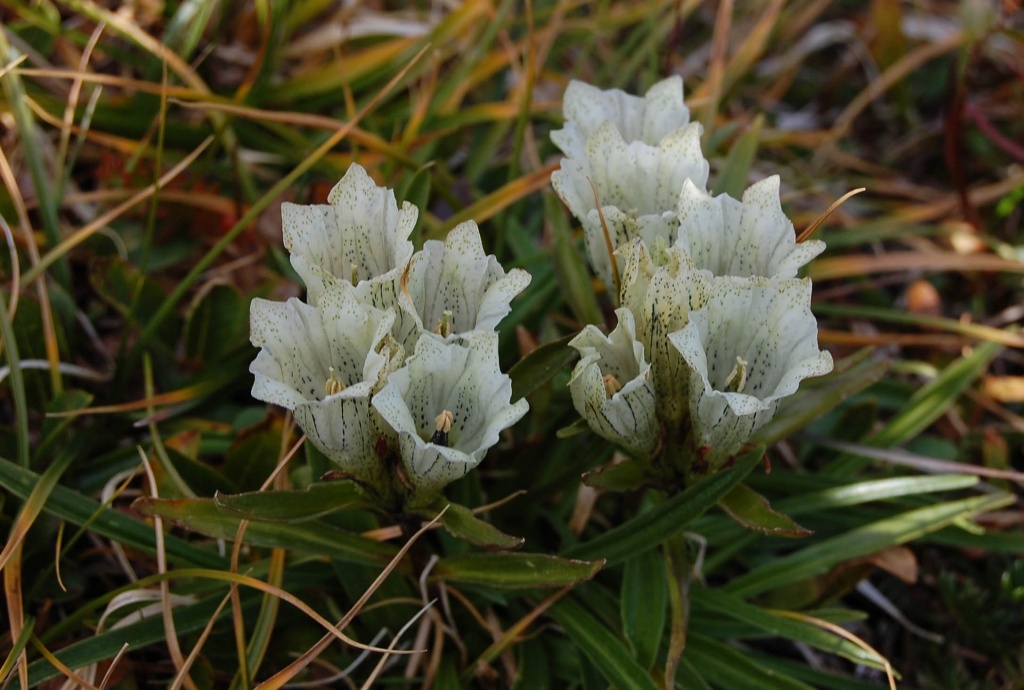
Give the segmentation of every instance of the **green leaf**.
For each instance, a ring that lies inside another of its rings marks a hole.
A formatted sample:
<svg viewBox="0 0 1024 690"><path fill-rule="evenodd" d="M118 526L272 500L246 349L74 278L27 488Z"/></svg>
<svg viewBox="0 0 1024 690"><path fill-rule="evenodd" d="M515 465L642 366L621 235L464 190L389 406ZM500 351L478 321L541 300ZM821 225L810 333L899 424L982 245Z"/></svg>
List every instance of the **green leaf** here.
<svg viewBox="0 0 1024 690"><path fill-rule="evenodd" d="M624 643L588 611L571 597L567 597L554 604L548 611L548 615L563 628L572 641L601 672L611 687L635 690L656 690L657 687L646 670L639 665Z"/></svg>
<svg viewBox="0 0 1024 690"><path fill-rule="evenodd" d="M163 616L150 616L125 626L86 637L55 652L57 658L71 668L79 668L114 658L126 643L132 651L137 651L149 645L166 640ZM195 604L174 608L172 613L175 629L181 635L203 629L209 622L223 596L223 589L218 593ZM60 672L43 658L29 664L29 686L34 687L50 679L60 676ZM251 608L254 601L247 598L243 608ZM221 617L230 616L230 607L221 612Z"/></svg>
<svg viewBox="0 0 1024 690"><path fill-rule="evenodd" d="M689 639L684 659L690 661L695 669L705 678L720 688L756 688L760 690L815 690L811 686L751 661L743 652L725 644L692 634Z"/></svg>
<svg viewBox="0 0 1024 690"><path fill-rule="evenodd" d="M564 369L570 360L576 355L576 351L568 346L568 342L574 338L576 334L571 334L557 340L539 346L513 366L508 373L512 381L512 400L514 401L527 396L539 388Z"/></svg>
<svg viewBox="0 0 1024 690"><path fill-rule="evenodd" d="M592 559L605 558L611 566L649 550L681 531L691 522L702 515L745 478L750 471L760 462L764 451L763 447L758 447L737 458L734 467L704 479L668 500L587 542L566 549L563 553L567 557Z"/></svg>
<svg viewBox="0 0 1024 690"><path fill-rule="evenodd" d="M563 297L575 316L578 322L598 324L604 320L597 301L590 274L573 239L565 211L561 207L555 194L544 194L545 216L550 221L552 233L552 257L558 282L562 290ZM609 291L613 291L615 286L606 286Z"/></svg>
<svg viewBox="0 0 1024 690"><path fill-rule="evenodd" d="M258 546L303 551L332 557L346 562L379 566L388 563L398 552L394 547L364 537L315 522L299 524L251 522L244 533L244 542ZM241 518L223 513L211 499L167 499L139 498L133 504L133 509L144 515L162 517L198 533L217 539L235 540Z"/></svg>
<svg viewBox="0 0 1024 690"><path fill-rule="evenodd" d="M581 480L586 486L619 492L635 490L645 485L648 480L648 464L634 460L623 462L612 462L584 473Z"/></svg>
<svg viewBox="0 0 1024 690"><path fill-rule="evenodd" d="M155 540L153 528L120 512L110 509L91 499L63 486L57 485L52 490L44 507L44 511L78 526L85 526L98 535L115 540L126 546L142 549L150 553L155 552ZM173 535L165 535L164 540L165 551L172 560L179 559L188 563L209 568L225 568L228 561L211 550L207 550ZM37 474L19 467L8 460L0 458L0 486L20 498L27 498L41 479Z"/></svg>
<svg viewBox="0 0 1024 690"><path fill-rule="evenodd" d="M809 536L812 532L801 526L787 516L772 509L767 499L744 484L739 484L722 498L719 505L726 513L744 527L770 535L796 538Z"/></svg>
<svg viewBox="0 0 1024 690"><path fill-rule="evenodd" d="M836 564L871 554L888 547L905 543L977 514L1012 504L1015 500L1012 495L1000 492L988 495L939 504L911 511L866 525L767 562L725 585L723 589L734 594L751 595L823 573Z"/></svg>
<svg viewBox="0 0 1024 690"><path fill-rule="evenodd" d="M634 652L637 661L644 669L651 669L655 663L665 628L667 604L667 591L665 577L665 565L658 550L653 549L626 561L621 590L621 612L623 632Z"/></svg>
<svg viewBox="0 0 1024 690"><path fill-rule="evenodd" d="M446 530L454 536L475 545L491 549L519 549L526 541L521 537L509 535L499 530L491 524L474 516L471 510L459 504L449 503L448 508L442 517L441 521ZM437 515L436 511L430 515Z"/></svg>
<svg viewBox="0 0 1024 690"><path fill-rule="evenodd" d="M591 579L604 565L604 561L582 561L535 553L468 553L444 557L431 572L431 580L446 581L490 587L518 589L540 587L560 587Z"/></svg>
<svg viewBox="0 0 1024 690"><path fill-rule="evenodd" d="M866 442L877 447L890 447L904 443L916 437L950 409L968 387L987 371L990 363L1002 350L1004 346L991 342L983 342L976 347L971 354L952 363L934 379L914 393L897 416ZM848 454L831 463L830 472L843 475L849 475L864 467L871 460Z"/></svg>
<svg viewBox="0 0 1024 690"><path fill-rule="evenodd" d="M185 357L202 362L217 362L233 350L248 342L248 311L247 304L238 290L231 285L215 284L207 290L201 291L191 305L186 316L184 331L184 341Z"/></svg>
<svg viewBox="0 0 1024 690"><path fill-rule="evenodd" d="M248 520L260 522L300 523L311 521L332 513L368 506L363 490L353 482L344 480L315 483L304 490L251 492L234 495L216 494L213 499L215 505L223 513Z"/></svg>
<svg viewBox="0 0 1024 690"><path fill-rule="evenodd" d="M429 207L429 201L432 179L435 167L433 163L429 163L419 168L410 176L405 177L402 182L395 191L396 198L400 204L404 202L410 203L419 209L425 209ZM422 242L420 237L426 214L420 213L417 218L416 224L409 237L415 246L421 246Z"/></svg>
<svg viewBox="0 0 1024 690"><path fill-rule="evenodd" d="M706 607L710 609L718 616L725 616L747 624L760 631L810 645L826 652L844 657L858 664L883 669L885 660L861 647L810 622L790 618L746 602L741 598L716 589L697 586L691 589L691 597L695 609Z"/></svg>
<svg viewBox="0 0 1024 690"><path fill-rule="evenodd" d="M743 133L729 151L722 169L716 177L717 181L714 188L714 196L725 193L739 200L747 186L748 175L759 145L761 131L765 117L759 113L752 122L749 129Z"/></svg>

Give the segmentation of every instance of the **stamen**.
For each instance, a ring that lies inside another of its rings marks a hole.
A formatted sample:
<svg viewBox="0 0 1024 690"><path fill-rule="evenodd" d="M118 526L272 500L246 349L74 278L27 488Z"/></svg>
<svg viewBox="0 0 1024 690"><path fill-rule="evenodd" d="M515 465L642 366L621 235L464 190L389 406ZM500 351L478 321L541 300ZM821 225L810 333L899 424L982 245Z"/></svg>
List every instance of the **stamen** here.
<svg viewBox="0 0 1024 690"><path fill-rule="evenodd" d="M325 384L325 388L328 395L333 395L342 392L346 387L342 380L337 377L333 367L329 367L330 375Z"/></svg>
<svg viewBox="0 0 1024 690"><path fill-rule="evenodd" d="M352 285L357 285L359 281L358 274L358 267L356 263L351 263L350 266L351 275L350 277Z"/></svg>
<svg viewBox="0 0 1024 690"><path fill-rule="evenodd" d="M748 362L737 356L736 363L723 385L724 392L733 392L742 393L747 380L747 372Z"/></svg>
<svg viewBox="0 0 1024 690"><path fill-rule="evenodd" d="M610 397L621 390L623 386L613 374L606 374L603 378L604 387L607 395Z"/></svg>
<svg viewBox="0 0 1024 690"><path fill-rule="evenodd" d="M451 323L453 312L449 310L445 310L434 329L433 332L440 335L444 338L447 338L451 333Z"/></svg>
<svg viewBox="0 0 1024 690"><path fill-rule="evenodd" d="M453 413L446 409L441 412L435 419L436 430L429 441L434 444L448 447L448 434L452 427L454 419Z"/></svg>

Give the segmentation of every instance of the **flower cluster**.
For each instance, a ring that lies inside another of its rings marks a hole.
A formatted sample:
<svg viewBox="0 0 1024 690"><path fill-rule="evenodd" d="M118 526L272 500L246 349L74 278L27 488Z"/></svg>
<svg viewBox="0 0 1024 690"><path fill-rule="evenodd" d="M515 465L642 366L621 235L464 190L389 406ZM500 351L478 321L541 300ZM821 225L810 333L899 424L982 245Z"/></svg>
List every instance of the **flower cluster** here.
<svg viewBox="0 0 1024 690"><path fill-rule="evenodd" d="M551 135L566 156L551 181L557 193L583 226L587 253L593 269L617 301L617 326L607 337L590 325L570 343L582 355L569 384L574 405L595 432L644 460L671 448L669 464L679 464L686 480L721 468L774 413L781 398L794 393L802 379L831 372L832 356L817 349L817 324L810 310L811 282L796 278L797 270L825 249L821 241L796 242L794 228L781 209L777 175L750 186L740 200L706 191L709 167L700 150L701 125L690 123L679 76L655 84L642 98L573 81L564 95L565 126Z"/></svg>
<svg viewBox="0 0 1024 690"><path fill-rule="evenodd" d="M530 275L519 268L505 272L493 256L485 255L477 226L471 220L454 228L443 242L430 240L415 254L410 239L419 211L407 202L399 209L393 191L377 186L362 167L354 164L329 195L327 205L283 204L284 241L294 268L307 286L307 303L294 298L282 303L255 298L251 306L251 342L261 350L249 369L255 376L253 397L288 408L313 444L348 475L377 494L389 506L425 505L445 486L477 466L503 430L518 421L529 408L524 399L511 404L511 380L499 370L497 324L510 310L510 301L530 283Z"/></svg>

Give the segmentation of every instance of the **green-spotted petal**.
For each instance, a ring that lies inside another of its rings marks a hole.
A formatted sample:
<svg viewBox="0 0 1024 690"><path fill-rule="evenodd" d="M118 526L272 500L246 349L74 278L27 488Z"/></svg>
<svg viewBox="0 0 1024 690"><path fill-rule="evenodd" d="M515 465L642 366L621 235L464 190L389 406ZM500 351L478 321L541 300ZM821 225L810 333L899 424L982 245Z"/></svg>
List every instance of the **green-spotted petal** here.
<svg viewBox="0 0 1024 690"><path fill-rule="evenodd" d="M418 209L406 202L400 210L392 190L377 186L361 166L353 164L342 179L330 192L327 205L302 205L287 203L282 205L284 243L291 254L291 263L306 285L310 303L316 303L327 285L337 282L356 284L401 272L413 251L409 237L416 223Z"/></svg>
<svg viewBox="0 0 1024 690"><path fill-rule="evenodd" d="M810 309L811 283L808 279L715 278L715 287L705 306L690 313L688 324L679 331L669 334L669 340L682 356L689 370L689 399L691 419L699 444L709 449L706 457L712 470L718 468L745 443L756 430L772 419L781 398L793 394L804 378L827 374L833 367L831 354L818 350L816 321Z"/></svg>
<svg viewBox="0 0 1024 690"><path fill-rule="evenodd" d="M414 356L409 359L407 365L391 374L386 385L372 400L373 406L398 435L401 458L406 476L415 489L414 503L427 503L449 483L463 476L480 463L488 449L497 443L501 431L517 422L529 408L524 398L511 405L511 380L499 370L496 333L479 331L467 335L465 344L424 337L419 339ZM439 417L447 411L451 413L451 426L444 441L434 441Z"/></svg>
<svg viewBox="0 0 1024 690"><path fill-rule="evenodd" d="M644 346L637 340L633 317L629 310L620 308L616 312L618 324L608 337L590 324L569 343L581 354L581 360L575 367L569 386L574 406L593 431L604 438L620 445L639 457L648 457L657 443L660 428L657 420L654 389L649 365L644 356Z"/></svg>

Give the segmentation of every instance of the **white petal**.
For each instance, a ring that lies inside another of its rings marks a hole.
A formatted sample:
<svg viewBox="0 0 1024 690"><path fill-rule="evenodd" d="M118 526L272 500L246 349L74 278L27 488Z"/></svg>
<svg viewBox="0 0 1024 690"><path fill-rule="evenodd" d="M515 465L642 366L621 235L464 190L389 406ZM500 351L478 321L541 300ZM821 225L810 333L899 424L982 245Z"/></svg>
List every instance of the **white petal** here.
<svg viewBox="0 0 1024 690"><path fill-rule="evenodd" d="M811 281L794 279L720 279L715 279L715 288L705 307L690 314L689 322L683 329L667 336L674 347L678 349L690 370L690 400L691 420L700 443L710 449L708 459L714 470L745 443L755 431L771 419L781 398L794 393L803 378L827 374L832 368L831 354L818 350L816 321L810 310ZM732 392L727 384L740 359L746 366L746 379L741 390Z"/></svg>
<svg viewBox="0 0 1024 690"><path fill-rule="evenodd" d="M779 197L779 177L773 176L752 185L744 194L741 202L723 194L714 198L691 184L684 184L678 202L679 234L678 241L699 268L706 269L720 276L793 278L800 268L824 250L824 242L806 241L797 245L793 225L783 213Z"/></svg>
<svg viewBox="0 0 1024 690"><path fill-rule="evenodd" d="M644 346L648 358L652 365L654 385L658 398L659 413L663 419L673 422L682 419L687 407L687 381L685 364L678 352L669 342L667 335L683 328L688 321L691 312L704 306L711 294L712 284L710 273L696 269L679 246L655 248L655 259L642 242L636 240L620 252L625 262L621 302L635 316L637 337Z"/></svg>
<svg viewBox="0 0 1024 690"><path fill-rule="evenodd" d="M529 408L524 399L511 404L511 380L498 369L497 333L480 331L469 334L466 345L429 338L419 338L415 354L404 367L389 376L387 385L372 400L373 406L398 435L403 464L408 478L416 488L418 501L427 501L453 480L463 476L480 462L488 449L497 442L500 431L518 421ZM451 412L454 419L447 446L430 442L436 428L434 419L445 410Z"/></svg>
<svg viewBox="0 0 1024 690"><path fill-rule="evenodd" d="M282 205L284 241L292 256L293 265L307 284L311 304L317 300L326 275L340 282L355 283L383 275L403 265L412 254L412 245L408 238L415 225L418 210L406 202L399 211L393 191L377 186L361 166L354 163L328 196L329 205L301 205L286 203Z"/></svg>
<svg viewBox="0 0 1024 690"><path fill-rule="evenodd" d="M581 359L574 370L569 386L575 408L597 434L628 449L639 457L647 458L656 445L660 429L655 411L655 395L649 365L644 357L644 347L636 338L632 314L626 309L617 309L618 324L609 336L605 336L594 326L588 326L569 344L580 352ZM622 388L609 396L604 376L612 376Z"/></svg>
<svg viewBox="0 0 1024 690"><path fill-rule="evenodd" d="M552 174L552 182L556 191L584 227L588 254L595 272L609 289L614 289L608 247L609 239L613 252L637 236L651 243L656 237L673 243L678 231L676 216L680 188L686 181L703 188L708 178L708 164L700 152L700 125L696 123L669 133L657 147L640 142L626 143L610 121L605 121L587 141L583 159L562 161L561 169ZM602 213L607 227L607 237L601 223Z"/></svg>
<svg viewBox="0 0 1024 690"><path fill-rule="evenodd" d="M443 319L449 322L449 337L454 338L475 330L493 330L501 319L509 313L511 300L529 285L531 276L524 270L514 269L506 273L493 255L485 255L477 224L468 220L452 229L444 242L428 241L421 252L414 255L406 278L405 289L399 293L399 301L402 308L411 318L415 328L404 324L397 337L411 352L421 331L434 332Z"/></svg>
<svg viewBox="0 0 1024 690"><path fill-rule="evenodd" d="M587 139L604 121L611 121L626 141L641 141L656 146L667 133L685 126L689 121L689 112L683 102L683 85L680 76L673 76L659 82L651 87L644 98L631 95L617 89L602 90L580 81L571 81L563 98L563 111L566 121L564 129L552 132L551 138L569 158L579 157Z"/></svg>
<svg viewBox="0 0 1024 690"><path fill-rule="evenodd" d="M314 307L295 299L283 303L254 299L250 310L251 342L262 349L249 369L255 376L253 397L291 409L298 424L323 453L358 478L373 483L380 477L379 460L373 450L381 431L371 418L369 403L371 393L378 386L388 361L377 349L387 336L396 318L393 311L382 311L359 303L349 287L333 286L322 295L320 303ZM332 378L345 386L343 390L329 395L328 382Z"/></svg>

